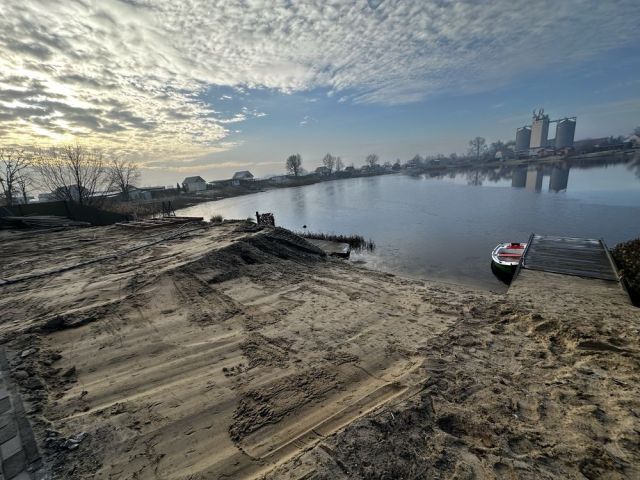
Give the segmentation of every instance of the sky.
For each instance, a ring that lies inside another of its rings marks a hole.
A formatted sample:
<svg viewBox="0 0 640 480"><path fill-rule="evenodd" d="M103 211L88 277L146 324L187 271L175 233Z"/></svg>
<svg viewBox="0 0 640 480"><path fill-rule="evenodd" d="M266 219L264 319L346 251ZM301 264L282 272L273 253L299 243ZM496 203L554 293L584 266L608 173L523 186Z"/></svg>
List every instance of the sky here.
<svg viewBox="0 0 640 480"><path fill-rule="evenodd" d="M143 185L172 184L192 174L210 180L228 178L237 170L249 170L257 176L283 173L286 156L300 152L305 169L316 168L326 152L341 156L345 164L362 165L368 153L377 153L383 160L408 159L416 155L465 153L469 139L481 135L489 141L513 139L516 128L530 122L532 109L542 108L554 118L577 115L576 138L629 134L640 122L640 3L636 0L498 0L494 1L396 0L288 0L3 0L0 9L0 146L43 147L79 143L114 155L133 158L141 167Z"/></svg>

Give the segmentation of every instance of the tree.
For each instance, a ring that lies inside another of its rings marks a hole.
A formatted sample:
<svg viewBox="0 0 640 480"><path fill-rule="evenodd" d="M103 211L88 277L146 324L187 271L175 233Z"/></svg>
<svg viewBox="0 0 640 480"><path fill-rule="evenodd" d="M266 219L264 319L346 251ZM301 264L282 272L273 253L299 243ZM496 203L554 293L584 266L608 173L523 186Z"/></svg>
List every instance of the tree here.
<svg viewBox="0 0 640 480"><path fill-rule="evenodd" d="M323 157L322 161L323 165L328 169L330 174L333 172L336 162L336 158L329 153L328 153Z"/></svg>
<svg viewBox="0 0 640 480"><path fill-rule="evenodd" d="M29 198L28 191L32 184L32 178L26 169L17 179L17 191L22 197L23 203L27 205Z"/></svg>
<svg viewBox="0 0 640 480"><path fill-rule="evenodd" d="M119 158L113 158L109 166L109 183L120 191L124 200L128 201L130 198L130 188L140 179L140 172L138 166L132 161Z"/></svg>
<svg viewBox="0 0 640 480"><path fill-rule="evenodd" d="M373 153L368 155L367 156L365 160L367 165L371 168L375 167L378 163L379 159L379 157L377 154Z"/></svg>
<svg viewBox="0 0 640 480"><path fill-rule="evenodd" d="M30 157L23 150L17 149L5 148L0 150L0 186L7 205L13 205L15 196L19 194L22 186L24 186L24 192L26 192L28 182L27 175L27 170L30 165Z"/></svg>
<svg viewBox="0 0 640 480"><path fill-rule="evenodd" d="M342 159L339 156L335 158L335 168L336 172L339 172L343 170L344 166Z"/></svg>
<svg viewBox="0 0 640 480"><path fill-rule="evenodd" d="M299 176L301 172L302 158L300 154L293 154L288 157L286 161L286 168L289 173L295 176Z"/></svg>
<svg viewBox="0 0 640 480"><path fill-rule="evenodd" d="M476 137L469 141L469 155L473 157L478 161L487 151L486 140L482 137Z"/></svg>
<svg viewBox="0 0 640 480"><path fill-rule="evenodd" d="M51 191L58 199L77 203L81 205L88 205L98 203L102 198L98 194L101 190L105 191L109 189L110 176L101 151L97 150L89 150L80 145L76 144L39 153L35 162L35 170L39 175L42 188Z"/></svg>

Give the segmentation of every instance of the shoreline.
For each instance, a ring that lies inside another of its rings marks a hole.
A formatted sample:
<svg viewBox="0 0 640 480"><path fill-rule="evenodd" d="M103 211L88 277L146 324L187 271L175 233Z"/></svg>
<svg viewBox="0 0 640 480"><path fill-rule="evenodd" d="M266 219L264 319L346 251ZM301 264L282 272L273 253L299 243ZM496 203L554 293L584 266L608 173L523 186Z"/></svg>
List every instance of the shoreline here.
<svg viewBox="0 0 640 480"><path fill-rule="evenodd" d="M61 478L108 477L169 478L349 478L437 476L559 478L639 475L640 449L637 442L640 405L640 363L638 311L629 304L599 300L586 288L572 295L562 290L517 288L501 294L472 290L464 286L414 280L328 258L317 248L285 229L261 228L246 222L227 222L193 231L110 260L50 276L1 287L2 337L13 381L19 387L46 469ZM100 256L109 245L124 251L150 242L149 234L106 226L31 236L21 233L3 236L5 251L0 277L74 264ZM547 285L560 280L552 273L545 281ZM170 230L151 234L169 237Z"/></svg>
<svg viewBox="0 0 640 480"><path fill-rule="evenodd" d="M598 162L604 159L610 159L614 162L626 162L640 153L640 149L634 149L623 151L609 151L567 156L553 156L538 158L529 158L475 163L469 162L459 164L426 166L414 169L410 168L390 172L386 171L373 173L345 175L334 175L326 177L315 177L308 179L302 177L297 181L291 178L291 183L280 184L263 180L256 181L248 186L226 187L216 190L211 190L205 195L184 194L177 196L141 201L134 201L111 205L108 209L119 212L142 209L146 206L156 206L163 201L171 201L174 210L188 208L199 204L259 193L277 189L302 187L332 181L400 174L408 175L438 172L446 172L454 170L492 169L506 167L531 166L543 166L559 162L573 163L578 166L585 166L593 162ZM150 210L147 215L160 212Z"/></svg>

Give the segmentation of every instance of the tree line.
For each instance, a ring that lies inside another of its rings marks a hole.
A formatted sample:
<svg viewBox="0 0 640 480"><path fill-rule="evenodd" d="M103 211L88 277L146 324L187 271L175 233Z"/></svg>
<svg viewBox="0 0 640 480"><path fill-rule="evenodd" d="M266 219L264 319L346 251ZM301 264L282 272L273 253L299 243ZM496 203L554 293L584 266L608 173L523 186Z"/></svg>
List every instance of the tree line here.
<svg viewBox="0 0 640 480"><path fill-rule="evenodd" d="M90 205L101 201L106 193L119 192L124 200L128 200L131 188L140 178L140 168L131 160L115 156L107 158L101 150L87 148L81 145L75 144L45 150L41 149L31 150L16 148L0 148L0 193L4 198L5 204L12 205L20 201L27 203L30 191L37 189L51 193L55 199L75 202L81 205Z"/></svg>
<svg viewBox="0 0 640 480"><path fill-rule="evenodd" d="M345 168L344 163L340 156L335 156L328 152L322 159L322 164L327 170L329 174L343 171ZM295 176L299 176L303 174L304 170L302 167L302 156L298 153L288 156L285 163L286 172L290 175ZM379 165L380 158L377 154L371 153L365 157L365 163L368 167L373 168ZM385 162L385 165L392 164L389 162ZM353 164L349 166L353 168Z"/></svg>

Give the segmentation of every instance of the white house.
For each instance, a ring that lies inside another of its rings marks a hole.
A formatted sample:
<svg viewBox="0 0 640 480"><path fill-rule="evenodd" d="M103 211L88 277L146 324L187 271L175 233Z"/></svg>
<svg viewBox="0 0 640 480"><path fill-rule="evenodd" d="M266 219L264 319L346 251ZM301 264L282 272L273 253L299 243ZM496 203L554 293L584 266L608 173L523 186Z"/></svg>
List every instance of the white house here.
<svg viewBox="0 0 640 480"><path fill-rule="evenodd" d="M193 177L188 177L183 180L182 185L184 192L191 193L206 190L207 186L206 181L202 177L198 176L191 176Z"/></svg>
<svg viewBox="0 0 640 480"><path fill-rule="evenodd" d="M232 185L237 186L238 186L243 182L247 181L251 181L255 178L254 177L249 171L238 171L233 175L232 180Z"/></svg>

